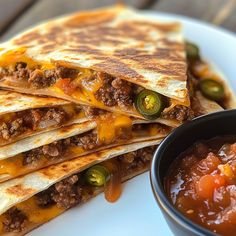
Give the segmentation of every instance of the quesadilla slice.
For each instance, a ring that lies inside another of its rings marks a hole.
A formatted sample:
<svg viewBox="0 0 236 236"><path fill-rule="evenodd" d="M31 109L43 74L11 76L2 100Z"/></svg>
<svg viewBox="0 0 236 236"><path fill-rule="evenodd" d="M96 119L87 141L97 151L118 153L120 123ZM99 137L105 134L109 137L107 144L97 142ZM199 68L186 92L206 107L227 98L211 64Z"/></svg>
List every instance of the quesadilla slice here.
<svg viewBox="0 0 236 236"><path fill-rule="evenodd" d="M0 146L2 146L33 135L44 132L67 125L71 124L75 122L78 123L87 121L91 116L85 112L86 107L74 104L64 100L50 97L42 97L34 96L12 92L6 91L0 91Z"/></svg>
<svg viewBox="0 0 236 236"><path fill-rule="evenodd" d="M15 143L4 146L0 148L0 182L37 170L41 168L80 156L100 150L119 145L156 139L162 139L168 135L173 128L155 123L145 123L141 120L133 120L131 125L127 126L126 123L120 123L120 119L117 119L114 124L110 124L98 126L96 121L89 121L79 124L74 124L26 138ZM113 125L114 128L110 127Z"/></svg>
<svg viewBox="0 0 236 236"><path fill-rule="evenodd" d="M186 50L188 66L188 80L189 94L191 102L191 106L195 117L201 115L201 108L197 109L199 105L207 108L209 112L213 112L220 107L224 109L234 109L236 106L236 99L235 94L230 85L226 77L220 69L216 66L201 57L200 50L197 45L186 41Z"/></svg>
<svg viewBox="0 0 236 236"><path fill-rule="evenodd" d="M117 147L102 151L49 167L40 170L22 177L11 180L0 184L0 233L3 235L23 235L35 228L39 226L61 214L68 209L86 202L91 198L104 190L106 199L111 202L115 201L119 198L122 189L121 182L125 181L147 170L149 166L153 153L155 149L152 145L156 145L160 142L156 140Z"/></svg>
<svg viewBox="0 0 236 236"><path fill-rule="evenodd" d="M182 122L181 118L185 119L190 116L189 99L187 85L187 67L184 42L180 24L175 22L162 22L151 19L123 6L119 6L79 13L47 22L23 33L1 45L0 58L0 87L26 93L44 95L62 98L66 100L136 117L148 119L155 119L160 118L174 122ZM183 116L177 116L180 110L187 115ZM168 116L170 109L174 115Z"/></svg>

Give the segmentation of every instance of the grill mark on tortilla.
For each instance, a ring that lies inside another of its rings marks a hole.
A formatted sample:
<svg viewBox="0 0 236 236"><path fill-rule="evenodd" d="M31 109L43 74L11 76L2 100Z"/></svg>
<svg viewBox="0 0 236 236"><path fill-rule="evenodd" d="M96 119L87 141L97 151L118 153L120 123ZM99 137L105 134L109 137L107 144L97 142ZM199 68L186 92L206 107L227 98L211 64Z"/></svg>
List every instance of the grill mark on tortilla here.
<svg viewBox="0 0 236 236"><path fill-rule="evenodd" d="M116 50L114 54L117 57L124 59L129 59L135 61L142 62L148 60L157 60L153 62L156 64L158 59L159 63L160 61L161 60L168 60L172 62L185 62L185 58L184 58L176 52L172 52L168 49L162 48L158 49L152 54L147 54L145 51L131 48L127 48L120 50Z"/></svg>
<svg viewBox="0 0 236 236"><path fill-rule="evenodd" d="M169 63L165 65L161 65L155 66L149 60L149 63L145 61L143 63L143 67L146 69L154 71L158 73L167 75L172 76L178 76L174 78L176 79L177 78L178 80L185 81L185 77L180 77L185 73L186 69L186 68L184 64L176 63ZM171 66L172 70L170 71L169 67L170 68ZM141 64L141 61L140 62Z"/></svg>
<svg viewBox="0 0 236 236"><path fill-rule="evenodd" d="M63 50L63 52L69 52L78 53L93 54L100 55L104 55L101 50L99 50L95 48L93 48L87 45L85 45L81 46L83 45L79 46L75 48L71 48Z"/></svg>
<svg viewBox="0 0 236 236"><path fill-rule="evenodd" d="M128 59L138 63L141 66L145 69L149 70L154 71L161 74L176 76L177 80L185 80L185 78L180 76L184 74L185 74L186 70L185 59L177 54L177 53L171 51L167 49L159 49L153 54L152 55L146 54L141 50L129 48L127 49L118 50L115 52L115 56L116 56L123 59ZM165 62L167 61L172 61L169 63ZM161 60L164 60L164 63L161 62ZM156 62L159 61L159 64Z"/></svg>
<svg viewBox="0 0 236 236"><path fill-rule="evenodd" d="M126 64L118 59L109 57L95 57L100 60L101 60L101 62L94 65L95 68L98 68L107 72L107 73L114 74L122 74L129 78L135 78L143 82L145 82L144 77L136 72L136 71L130 68L128 64Z"/></svg>
<svg viewBox="0 0 236 236"><path fill-rule="evenodd" d="M60 165L59 169L58 167L51 166L51 167L40 170L40 174L42 174L44 178L46 177L48 179L54 179L59 178L57 177L62 175L60 174L66 174L70 172L70 171L76 167L80 168L82 164L89 164L91 161L91 158L87 158L85 161L77 163L78 162L72 163L73 162L69 163L68 161L58 165ZM54 171L55 167L57 171L56 172ZM92 159L93 160L94 160L94 156Z"/></svg>
<svg viewBox="0 0 236 236"><path fill-rule="evenodd" d="M37 40L40 36L40 35L38 31L33 31L31 32L30 32L24 35L20 38L14 40L14 42L13 40L14 44L19 45L27 44L34 40Z"/></svg>
<svg viewBox="0 0 236 236"><path fill-rule="evenodd" d="M48 44L44 45L43 44L42 49L44 53L49 53L53 51L55 49L54 44L50 43Z"/></svg>
<svg viewBox="0 0 236 236"><path fill-rule="evenodd" d="M20 184L13 186L8 188L7 190L6 188L6 193L11 194L9 195L13 195L17 197L21 197L26 195L30 195L30 194L34 193L35 190L31 188L27 188Z"/></svg>
<svg viewBox="0 0 236 236"><path fill-rule="evenodd" d="M118 36L117 32L116 32L113 37L111 34L103 32L98 28L96 29L89 29L85 31L77 32L72 32L70 36L71 41L78 44L87 44L88 46L91 45L100 45L104 43L109 44L113 44L111 45L118 44L122 44L123 42L123 41L118 39L119 34Z"/></svg>

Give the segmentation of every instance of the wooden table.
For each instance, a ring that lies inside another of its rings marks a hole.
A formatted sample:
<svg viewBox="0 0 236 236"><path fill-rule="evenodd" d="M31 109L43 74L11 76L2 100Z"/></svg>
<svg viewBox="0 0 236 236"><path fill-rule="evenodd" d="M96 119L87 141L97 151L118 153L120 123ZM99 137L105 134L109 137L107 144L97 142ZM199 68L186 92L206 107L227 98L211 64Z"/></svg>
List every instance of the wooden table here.
<svg viewBox="0 0 236 236"><path fill-rule="evenodd" d="M0 0L0 42L8 39L17 33L39 22L47 19L53 17L75 11L100 7L113 4L119 1L116 0ZM236 0L124 0L121 1L138 8L149 9L157 11L168 12L184 15L210 22L217 25L220 25L232 31L236 32Z"/></svg>

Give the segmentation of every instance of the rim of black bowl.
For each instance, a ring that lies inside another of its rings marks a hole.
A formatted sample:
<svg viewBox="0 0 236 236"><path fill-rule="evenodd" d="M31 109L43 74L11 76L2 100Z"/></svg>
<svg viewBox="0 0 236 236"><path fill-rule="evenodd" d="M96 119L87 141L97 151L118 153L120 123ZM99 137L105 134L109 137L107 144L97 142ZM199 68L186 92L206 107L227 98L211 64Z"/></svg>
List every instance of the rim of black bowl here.
<svg viewBox="0 0 236 236"><path fill-rule="evenodd" d="M205 235L214 236L219 235L197 224L190 220L186 217L172 205L165 193L159 173L155 174L156 170L160 169L161 152L164 152L167 147L171 141L173 139L181 133L188 129L190 127L205 122L209 122L214 119L218 119L222 118L226 116L236 116L236 108L231 110L226 110L200 116L178 127L164 139L158 147L154 154L154 157L152 161L150 175L151 184L154 195L157 201L169 217L184 228L197 235Z"/></svg>

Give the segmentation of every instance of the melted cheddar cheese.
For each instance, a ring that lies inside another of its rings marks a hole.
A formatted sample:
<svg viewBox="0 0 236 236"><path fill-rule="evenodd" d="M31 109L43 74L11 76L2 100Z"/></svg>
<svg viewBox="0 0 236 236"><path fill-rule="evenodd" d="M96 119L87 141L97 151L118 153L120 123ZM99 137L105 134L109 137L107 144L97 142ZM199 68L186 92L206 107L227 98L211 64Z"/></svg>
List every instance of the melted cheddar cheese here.
<svg viewBox="0 0 236 236"><path fill-rule="evenodd" d="M54 218L66 210L63 209L56 206L58 205L54 205L50 207L44 208L40 208L36 203L36 197L31 197L31 198L27 200L24 202L17 204L17 208L26 214L30 222L35 223L43 223L48 221L53 218Z"/></svg>
<svg viewBox="0 0 236 236"><path fill-rule="evenodd" d="M33 225L38 224L42 224L56 217L65 211L65 209L60 208L55 205L45 208L40 208L36 203L36 197L32 197L27 200L23 202L16 205L17 209L21 210L27 217L29 221L28 224L32 224ZM3 215L0 215L0 234L4 232L3 228L3 224L5 217L4 213Z"/></svg>
<svg viewBox="0 0 236 236"><path fill-rule="evenodd" d="M110 113L97 119L97 123L98 137L100 141L106 144L107 142L108 144L113 142L115 142L114 141L121 131L122 128L127 129L131 129L132 127L132 122L131 118L123 115L118 115L110 114Z"/></svg>

